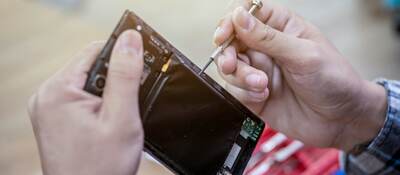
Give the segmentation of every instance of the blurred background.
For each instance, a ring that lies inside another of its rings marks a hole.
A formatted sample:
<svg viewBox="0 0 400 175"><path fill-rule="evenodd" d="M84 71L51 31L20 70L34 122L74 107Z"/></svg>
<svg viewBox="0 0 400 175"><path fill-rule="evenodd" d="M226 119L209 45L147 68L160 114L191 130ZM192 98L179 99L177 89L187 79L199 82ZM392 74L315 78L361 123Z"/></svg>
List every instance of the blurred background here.
<svg viewBox="0 0 400 175"><path fill-rule="evenodd" d="M0 174L11 175L37 175L41 174L40 164L37 149L26 108L27 99L37 89L39 84L45 80L67 62L74 54L87 45L90 41L107 39L125 9L130 9L134 11L198 65L203 66L213 48L212 41L213 32L219 19L226 13L231 0L157 0L57 0L0 0L0 156ZM400 79L400 43L397 33L395 1L386 1L386 7L380 0L337 0L333 1L309 0L276 0L286 5L319 27L348 59L364 78L369 79L384 77L395 79ZM170 174L167 170L144 157L138 174L144 175L157 174ZM221 81L216 74L215 65L207 72L218 81Z"/></svg>

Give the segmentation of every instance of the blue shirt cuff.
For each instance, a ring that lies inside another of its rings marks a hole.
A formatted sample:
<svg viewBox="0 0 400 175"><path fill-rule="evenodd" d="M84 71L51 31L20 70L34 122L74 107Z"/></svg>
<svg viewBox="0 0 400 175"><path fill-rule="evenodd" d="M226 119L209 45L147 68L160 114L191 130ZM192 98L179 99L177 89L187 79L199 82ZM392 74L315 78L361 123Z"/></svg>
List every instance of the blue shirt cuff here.
<svg viewBox="0 0 400 175"><path fill-rule="evenodd" d="M400 112L399 114L400 108L400 82L396 81L393 81L382 79L375 81L386 89L387 95L387 102L388 106L384 126L380 131L378 135L371 143L368 147L367 151L373 154L378 158L385 162L392 160L394 155L399 151L400 147Z"/></svg>

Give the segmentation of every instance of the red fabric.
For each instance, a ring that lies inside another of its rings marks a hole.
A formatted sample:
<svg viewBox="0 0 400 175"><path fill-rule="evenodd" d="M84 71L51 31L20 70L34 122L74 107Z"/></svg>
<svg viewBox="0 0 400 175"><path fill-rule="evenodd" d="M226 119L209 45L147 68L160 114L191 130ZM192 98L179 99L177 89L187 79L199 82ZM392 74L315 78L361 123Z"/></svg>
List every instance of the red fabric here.
<svg viewBox="0 0 400 175"><path fill-rule="evenodd" d="M269 141L270 138L274 136L277 133L271 129L266 128L262 135L256 148L253 154L254 156L250 162L254 162L248 166L246 170L246 175L331 175L339 169L339 151L335 149L324 149L308 147L303 147L298 150L287 159L282 162L276 162L266 171L261 171L266 169L266 162L272 158L274 154L280 151L284 148L292 143L294 141L287 139L280 144L271 151L272 152L264 153L261 150L262 145Z"/></svg>

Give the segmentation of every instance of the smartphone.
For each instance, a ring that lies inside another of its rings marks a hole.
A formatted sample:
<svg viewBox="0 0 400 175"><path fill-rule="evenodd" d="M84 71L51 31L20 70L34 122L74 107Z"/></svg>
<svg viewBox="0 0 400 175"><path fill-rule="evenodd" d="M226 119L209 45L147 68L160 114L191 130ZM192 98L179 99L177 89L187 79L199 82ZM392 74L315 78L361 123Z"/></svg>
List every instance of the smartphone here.
<svg viewBox="0 0 400 175"><path fill-rule="evenodd" d="M176 174L193 175L235 175L242 174L250 158L258 140L265 126L264 122L232 96L210 77L203 73L199 68L142 20L131 11L126 11L119 23L88 73L88 79L84 88L88 92L101 97L107 78L107 71L111 53L118 36L125 30L134 29L142 34L144 49L144 70L141 80L139 99L141 118L145 135L145 151L158 160Z"/></svg>

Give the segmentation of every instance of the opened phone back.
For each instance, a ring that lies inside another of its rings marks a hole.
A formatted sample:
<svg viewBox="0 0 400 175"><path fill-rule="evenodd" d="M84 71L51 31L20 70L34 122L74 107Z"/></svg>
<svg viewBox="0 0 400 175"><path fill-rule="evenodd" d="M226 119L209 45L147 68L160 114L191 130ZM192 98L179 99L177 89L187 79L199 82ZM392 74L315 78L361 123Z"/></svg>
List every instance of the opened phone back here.
<svg viewBox="0 0 400 175"><path fill-rule="evenodd" d="M142 35L144 47L144 57L145 65L140 90L139 99L141 115L145 134L145 150L177 174L200 175L211 175L220 174L224 175L235 174L242 174L249 160L253 150L264 128L264 123L255 115L228 93L213 80L205 74L199 74L200 69L132 12L126 11L117 27L114 31L104 49L98 57L89 74L89 78L84 89L100 97L102 93L102 87L97 86L105 83L107 74L107 65L110 58L111 52L117 38L124 30L133 29L139 31Z"/></svg>

